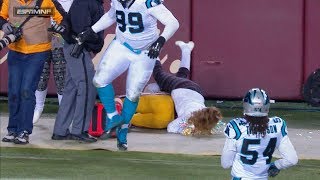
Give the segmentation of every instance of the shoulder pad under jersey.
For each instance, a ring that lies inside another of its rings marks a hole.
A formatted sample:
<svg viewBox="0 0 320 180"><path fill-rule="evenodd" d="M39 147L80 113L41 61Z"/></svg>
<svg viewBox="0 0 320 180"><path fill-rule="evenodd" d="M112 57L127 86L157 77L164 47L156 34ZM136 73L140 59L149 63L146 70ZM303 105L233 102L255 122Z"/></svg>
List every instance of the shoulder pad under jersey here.
<svg viewBox="0 0 320 180"><path fill-rule="evenodd" d="M148 9L154 7L163 3L163 0L146 0L145 5L146 3L146 6Z"/></svg>

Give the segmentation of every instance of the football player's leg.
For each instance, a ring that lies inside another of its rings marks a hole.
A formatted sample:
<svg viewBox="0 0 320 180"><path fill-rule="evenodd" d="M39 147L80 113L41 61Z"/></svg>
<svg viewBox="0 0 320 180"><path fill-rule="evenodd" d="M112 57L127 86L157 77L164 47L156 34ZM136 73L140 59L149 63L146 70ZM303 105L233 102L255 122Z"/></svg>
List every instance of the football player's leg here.
<svg viewBox="0 0 320 180"><path fill-rule="evenodd" d="M181 41L176 41L176 43L175 44L180 47L181 51L181 60L180 67L176 75L178 77L189 78L190 74L191 55L191 53L194 47L194 43L191 41L187 43L185 43Z"/></svg>
<svg viewBox="0 0 320 180"><path fill-rule="evenodd" d="M106 125L105 131L107 132L114 127L119 125L123 123L123 120L116 110L115 101L114 102L115 93L112 84L113 80L122 74L129 66L130 62L127 57L127 49L122 45L118 41L114 40L104 54L101 60L94 77L93 82L97 89L98 94L100 99L106 110L108 119Z"/></svg>
<svg viewBox="0 0 320 180"><path fill-rule="evenodd" d="M128 127L133 116L136 111L140 95L150 78L151 77L155 61L155 60L148 58L143 52L139 55L135 55L137 56L130 65L129 70L127 75L126 86L126 96L123 105L122 115L124 119L124 123L121 127L117 132L118 148L121 150L127 150L127 139Z"/></svg>
<svg viewBox="0 0 320 180"><path fill-rule="evenodd" d="M156 82L159 86L162 92L163 91L169 93L171 93L172 90L176 89L176 85L181 81L178 79L183 79L178 77L170 73L165 72L162 68L160 61L156 61L156 63L153 70L153 76Z"/></svg>
<svg viewBox="0 0 320 180"><path fill-rule="evenodd" d="M39 83L38 82L38 87L35 93L36 99L36 103L34 111L33 120L33 124L36 124L39 120L44 108L44 105L47 93L47 87L50 74L51 57L47 59L44 65L43 71L42 72Z"/></svg>

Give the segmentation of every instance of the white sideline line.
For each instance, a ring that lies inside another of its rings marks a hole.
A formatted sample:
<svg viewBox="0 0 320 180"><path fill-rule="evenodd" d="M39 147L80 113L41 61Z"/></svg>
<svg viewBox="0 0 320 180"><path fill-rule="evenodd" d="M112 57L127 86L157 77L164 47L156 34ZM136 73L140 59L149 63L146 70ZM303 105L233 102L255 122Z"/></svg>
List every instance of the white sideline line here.
<svg viewBox="0 0 320 180"><path fill-rule="evenodd" d="M42 157L26 156L6 156L0 155L0 158L13 159L28 159L43 160L67 160L71 161L73 159L65 158L56 158Z"/></svg>

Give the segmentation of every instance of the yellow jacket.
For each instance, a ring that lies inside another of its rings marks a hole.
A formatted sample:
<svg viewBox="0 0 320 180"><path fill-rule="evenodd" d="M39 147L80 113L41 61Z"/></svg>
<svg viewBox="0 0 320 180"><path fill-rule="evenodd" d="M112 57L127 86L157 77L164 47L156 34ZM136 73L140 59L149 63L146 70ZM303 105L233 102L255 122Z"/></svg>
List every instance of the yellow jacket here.
<svg viewBox="0 0 320 180"><path fill-rule="evenodd" d="M51 42L34 44L28 44L27 45L26 40L22 35L22 39L9 45L9 49L19 52L27 54L47 51L51 49ZM3 18L9 20L9 13L13 13L15 12L10 12L9 7L9 1L11 1L10 4L14 1L22 6L26 6L36 0L29 0L26 2L23 0L3 0L2 9L1 7L0 16ZM63 17L62 16L55 7L52 1L53 0L43 0L41 7L46 8L52 8L53 12L52 19L58 23L62 22ZM30 22L34 18L31 18ZM27 22L26 25L28 24Z"/></svg>

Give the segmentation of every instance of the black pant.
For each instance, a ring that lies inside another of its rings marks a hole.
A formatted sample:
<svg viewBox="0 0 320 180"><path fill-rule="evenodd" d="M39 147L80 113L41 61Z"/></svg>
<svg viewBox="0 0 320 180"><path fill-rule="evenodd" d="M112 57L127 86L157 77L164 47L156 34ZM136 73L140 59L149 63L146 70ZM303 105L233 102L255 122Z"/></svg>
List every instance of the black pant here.
<svg viewBox="0 0 320 180"><path fill-rule="evenodd" d="M156 63L153 72L153 76L155 80L159 86L162 92L163 91L169 93L171 93L172 90L180 88L188 89L193 90L201 94L202 96L202 91L199 85L196 83L188 79L190 74L190 72L187 68L183 67L180 67L176 75L171 74L164 71L160 62L161 61L156 61Z"/></svg>

